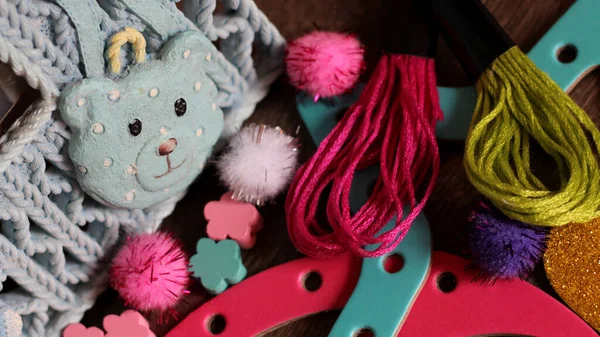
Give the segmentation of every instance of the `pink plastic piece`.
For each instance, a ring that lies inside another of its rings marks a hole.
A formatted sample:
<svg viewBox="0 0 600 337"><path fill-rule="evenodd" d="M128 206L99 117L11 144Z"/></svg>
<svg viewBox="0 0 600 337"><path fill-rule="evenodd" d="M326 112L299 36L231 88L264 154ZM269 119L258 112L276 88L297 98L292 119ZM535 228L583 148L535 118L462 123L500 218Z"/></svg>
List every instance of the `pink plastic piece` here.
<svg viewBox="0 0 600 337"><path fill-rule="evenodd" d="M252 248L256 242L256 233L262 229L263 225L263 220L260 214L253 205L232 199L233 192L228 192L222 196L220 200L210 202L205 206L204 211L205 218L208 220L207 233L210 238L216 241L224 240L230 238L238 243L241 248L248 249Z"/></svg>
<svg viewBox="0 0 600 337"><path fill-rule="evenodd" d="M328 260L318 260L307 258L293 261L264 271L227 290L203 305L187 317L166 336L169 337L211 337L215 335L209 330L210 321L219 315L225 319L225 329L217 336L222 337L243 337L256 336L290 321L328 310L341 309L349 299L358 281L362 261L348 254L344 254ZM305 281L310 274L320 276L321 286L316 290L305 285Z"/></svg>
<svg viewBox="0 0 600 337"><path fill-rule="evenodd" d="M509 334L546 337L563 337L567 336L588 337L598 337L594 330L565 306L542 291L526 282L518 281L499 281L493 285L483 285L479 282L472 282L475 272L464 272L467 260L446 253L434 252L433 263L430 275L399 334L398 337L458 337L494 334ZM455 290L447 293L442 292L438 286L438 280L445 275L453 274L457 281Z"/></svg>
<svg viewBox="0 0 600 337"><path fill-rule="evenodd" d="M63 332L62 336L65 337L104 337L104 332L101 330L95 327L86 328L85 326L79 323L74 324L70 324Z"/></svg>
<svg viewBox="0 0 600 337"><path fill-rule="evenodd" d="M154 333L150 330L148 321L138 312L131 310L123 312L120 316L114 315L109 315L104 318L103 322L104 328L107 332L105 337L156 337Z"/></svg>

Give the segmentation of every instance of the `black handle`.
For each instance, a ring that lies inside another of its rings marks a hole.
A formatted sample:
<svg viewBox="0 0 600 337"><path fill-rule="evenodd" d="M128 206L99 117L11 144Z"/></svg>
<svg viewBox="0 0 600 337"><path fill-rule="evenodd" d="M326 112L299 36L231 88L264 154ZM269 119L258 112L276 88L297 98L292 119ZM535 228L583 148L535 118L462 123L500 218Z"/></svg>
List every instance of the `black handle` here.
<svg viewBox="0 0 600 337"><path fill-rule="evenodd" d="M419 13L425 18L425 22L427 26L428 45L427 56L434 58L437 54L438 46L438 42L440 31L439 25L436 19L435 20L432 4L428 1L419 0L415 0L417 7Z"/></svg>
<svg viewBox="0 0 600 337"><path fill-rule="evenodd" d="M436 58L439 32L437 23L433 16L433 12L429 1L423 0L414 0L411 4L400 0L384 0L383 13L383 28L388 37L383 43L383 48L386 53L393 54L407 54L432 58ZM413 17L400 19L397 13L402 13L407 11L417 13ZM427 39L414 40L413 36L421 36L426 35Z"/></svg>
<svg viewBox="0 0 600 337"><path fill-rule="evenodd" d="M492 62L509 49L515 45L514 43L483 4L478 0L431 0L434 16L439 25L441 34L455 55L466 71L473 79L477 79L488 67Z"/></svg>

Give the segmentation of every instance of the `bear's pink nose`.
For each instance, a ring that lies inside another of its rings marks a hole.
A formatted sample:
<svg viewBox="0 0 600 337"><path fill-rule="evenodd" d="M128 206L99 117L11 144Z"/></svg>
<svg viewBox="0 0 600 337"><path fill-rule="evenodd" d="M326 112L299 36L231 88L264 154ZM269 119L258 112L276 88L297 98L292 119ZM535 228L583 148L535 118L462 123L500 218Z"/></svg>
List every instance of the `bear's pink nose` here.
<svg viewBox="0 0 600 337"><path fill-rule="evenodd" d="M158 148L158 152L160 156L165 156L170 154L174 151L177 146L177 141L175 138L171 138L161 144Z"/></svg>

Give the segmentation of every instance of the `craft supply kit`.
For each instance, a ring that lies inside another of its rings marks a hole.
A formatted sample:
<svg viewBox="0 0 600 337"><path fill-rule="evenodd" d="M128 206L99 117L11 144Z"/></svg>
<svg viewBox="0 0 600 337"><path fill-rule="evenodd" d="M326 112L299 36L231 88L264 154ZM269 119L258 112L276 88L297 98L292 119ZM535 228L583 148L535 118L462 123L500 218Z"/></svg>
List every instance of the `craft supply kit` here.
<svg viewBox="0 0 600 337"><path fill-rule="evenodd" d="M600 167L597 156L600 134L592 119L565 92L596 65L593 46L600 40L593 32L600 5L596 0L577 0L528 54L522 52L480 0L412 0L414 16L423 22L425 48L407 44L400 39L385 39L377 64L370 71L365 56L370 47L357 32L316 30L287 42L253 0L0 0L0 186L0 337L254 337L271 333L283 325L327 311L340 311L329 337L460 337L477 336L594 337L600 332L598 226L600 217ZM425 210L442 170L439 141L464 142L464 171L482 200L472 206L464 257L436 250ZM191 250L188 239L159 226L190 189L203 189L194 183L208 165L214 165L222 191L208 202L192 206L207 225ZM279 75L296 88L296 108L309 139L269 121L246 123ZM301 257L258 272L245 259L259 245L268 244L262 234L273 226L263 211L274 206L285 210L282 228ZM438 87L436 59L442 38L476 87ZM97 326L85 326L80 320L107 287L114 289L126 310L107 314ZM383 0L382 29L396 30L401 1ZM533 166L537 148L551 159L556 182L549 182ZM541 268L561 301L524 280ZM182 315L188 297L199 290L211 296ZM559 61L557 52L567 47L578 51L571 62ZM302 142L314 142L317 148L304 162ZM174 329L160 335L154 328L169 322Z"/></svg>

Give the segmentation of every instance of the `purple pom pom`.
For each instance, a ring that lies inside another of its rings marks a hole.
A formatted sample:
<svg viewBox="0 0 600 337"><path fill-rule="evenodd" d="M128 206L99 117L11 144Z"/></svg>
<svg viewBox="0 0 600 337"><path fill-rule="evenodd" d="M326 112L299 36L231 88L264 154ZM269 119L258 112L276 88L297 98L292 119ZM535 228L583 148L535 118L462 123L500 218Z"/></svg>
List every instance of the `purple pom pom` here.
<svg viewBox="0 0 600 337"><path fill-rule="evenodd" d="M474 263L481 269L480 277L494 281L498 279L526 278L530 274L541 257L546 247L546 236L547 232L545 228L529 225L519 221L510 219L497 210L482 204L480 208L472 213L470 224L469 244Z"/></svg>

